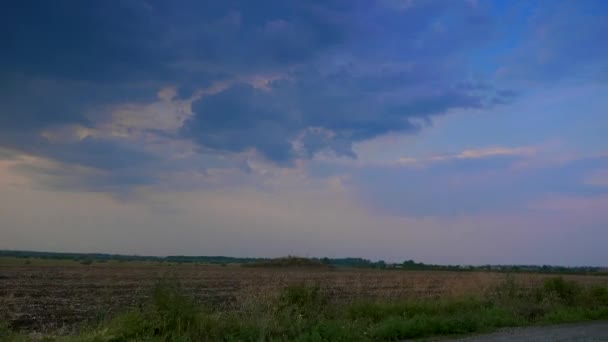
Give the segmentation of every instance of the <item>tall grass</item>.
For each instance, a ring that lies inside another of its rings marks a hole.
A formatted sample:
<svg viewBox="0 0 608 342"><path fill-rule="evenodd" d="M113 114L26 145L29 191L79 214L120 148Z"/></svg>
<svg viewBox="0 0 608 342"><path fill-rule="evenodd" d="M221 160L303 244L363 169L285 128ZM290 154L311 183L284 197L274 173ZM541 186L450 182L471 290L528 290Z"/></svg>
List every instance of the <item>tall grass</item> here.
<svg viewBox="0 0 608 342"><path fill-rule="evenodd" d="M159 282L147 304L131 310L98 325L84 330L77 336L47 337L49 341L203 341L393 341L442 335L459 335L490 331L501 327L556 323L600 319L608 319L608 287L587 287L559 278L547 279L541 287L527 288L519 284L512 278L507 278L504 282L487 293L469 297L423 300L404 300L360 301L352 303L338 303L319 285L288 286L278 296L233 312L214 311L206 308L184 294L177 284L169 282ZM6 325L0 325L0 335L6 340L28 340L28 336L12 333Z"/></svg>

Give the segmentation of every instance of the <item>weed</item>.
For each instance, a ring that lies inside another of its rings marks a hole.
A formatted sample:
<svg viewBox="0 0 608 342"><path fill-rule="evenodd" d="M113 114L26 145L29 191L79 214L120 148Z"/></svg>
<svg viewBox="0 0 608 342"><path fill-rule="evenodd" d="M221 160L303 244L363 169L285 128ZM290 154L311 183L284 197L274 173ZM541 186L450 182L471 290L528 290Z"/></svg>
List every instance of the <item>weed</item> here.
<svg viewBox="0 0 608 342"><path fill-rule="evenodd" d="M11 333L10 326L7 322L1 321L0 322L0 340L3 340L3 338L7 338Z"/></svg>
<svg viewBox="0 0 608 342"><path fill-rule="evenodd" d="M102 323L97 327L81 331L80 335L64 337L60 341L110 341L117 342L138 340L143 341L270 341L389 341L445 335L458 335L489 331L501 327L546 323L557 323L608 318L608 289L604 287L586 287L558 278L547 279L541 286L534 288L525 287L508 278L485 296L420 300L374 301L334 304L319 285L292 285L285 288L275 297L267 296L256 304L249 305L236 312L213 311L202 306L186 295L178 283L160 280L152 293L148 304L126 312ZM28 341L27 337L12 333L6 324L0 324L0 339Z"/></svg>
<svg viewBox="0 0 608 342"><path fill-rule="evenodd" d="M574 305L580 297L581 293L583 292L582 287L578 284L572 281L567 281L560 277L556 277L545 280L540 294L540 298L555 297L560 300L564 303L568 305Z"/></svg>
<svg viewBox="0 0 608 342"><path fill-rule="evenodd" d="M589 299L591 302L601 306L608 306L608 287L600 286L594 286L590 288L589 293Z"/></svg>

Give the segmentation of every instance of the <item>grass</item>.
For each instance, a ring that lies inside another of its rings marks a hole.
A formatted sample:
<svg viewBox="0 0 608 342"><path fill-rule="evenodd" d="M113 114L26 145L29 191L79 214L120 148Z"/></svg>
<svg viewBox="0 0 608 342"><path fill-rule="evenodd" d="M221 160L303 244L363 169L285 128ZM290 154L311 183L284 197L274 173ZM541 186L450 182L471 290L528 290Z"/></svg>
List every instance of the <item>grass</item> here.
<svg viewBox="0 0 608 342"><path fill-rule="evenodd" d="M95 325L84 328L76 336L44 336L45 341L89 341L94 342L149 341L394 341L435 336L458 335L487 332L503 327L561 323L590 320L608 319L608 287L586 286L559 278L548 278L540 287L526 288L510 277L487 293L478 296L424 300L376 301L361 301L339 304L332 301L332 297L319 285L301 285L289 286L273 297L256 301L233 312L209 310L185 295L175 282L159 282L148 303ZM17 341L31 341L34 337L12 332L7 324L0 324L0 340Z"/></svg>

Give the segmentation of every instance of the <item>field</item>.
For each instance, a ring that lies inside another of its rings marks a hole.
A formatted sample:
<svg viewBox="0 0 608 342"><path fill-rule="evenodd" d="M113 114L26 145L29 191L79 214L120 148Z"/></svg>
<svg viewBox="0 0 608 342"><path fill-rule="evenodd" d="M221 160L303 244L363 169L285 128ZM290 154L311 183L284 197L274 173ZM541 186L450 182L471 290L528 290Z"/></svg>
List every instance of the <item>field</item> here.
<svg viewBox="0 0 608 342"><path fill-rule="evenodd" d="M85 265L69 260L56 261L35 259L27 262L22 259L2 258L0 262L0 321L8 322L14 330L68 333L84 322L94 321L109 317L146 302L149 298L155 285L161 279L168 279L179 284L184 293L207 307L227 312L240 310L253 300L263 300L278 293L287 286L304 284L317 285L335 303L351 303L362 299L392 301L403 299L418 300L428 298L459 298L484 294L504 281L507 275L499 273L475 272L413 271L361 269L252 268L235 265L222 266L216 265L177 264L147 262L110 262ZM538 274L513 274L513 279L523 287L536 288L551 276ZM608 276L567 275L563 278L585 286L597 285L608 286Z"/></svg>

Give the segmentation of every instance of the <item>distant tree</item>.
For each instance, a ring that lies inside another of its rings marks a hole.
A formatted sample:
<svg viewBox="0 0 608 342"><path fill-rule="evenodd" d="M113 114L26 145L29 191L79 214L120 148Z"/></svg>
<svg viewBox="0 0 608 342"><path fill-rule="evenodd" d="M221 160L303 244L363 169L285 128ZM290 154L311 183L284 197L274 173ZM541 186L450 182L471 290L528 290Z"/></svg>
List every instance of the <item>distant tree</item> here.
<svg viewBox="0 0 608 342"><path fill-rule="evenodd" d="M80 264L85 265L91 265L93 262L93 260L88 258L86 259L82 259L80 262Z"/></svg>

